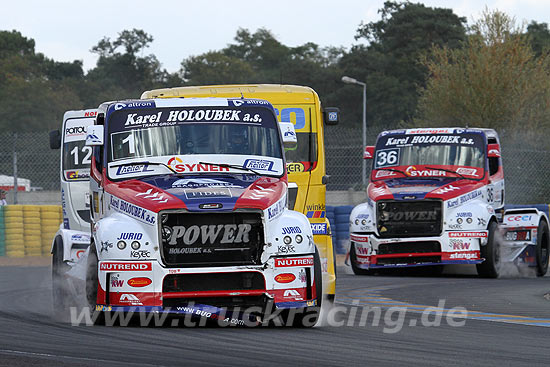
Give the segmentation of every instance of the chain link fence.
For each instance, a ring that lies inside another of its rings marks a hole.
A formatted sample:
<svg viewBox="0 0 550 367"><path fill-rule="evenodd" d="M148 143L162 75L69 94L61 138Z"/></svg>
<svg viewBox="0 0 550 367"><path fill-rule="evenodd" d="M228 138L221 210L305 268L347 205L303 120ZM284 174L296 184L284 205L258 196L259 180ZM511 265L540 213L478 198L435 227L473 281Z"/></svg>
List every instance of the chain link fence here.
<svg viewBox="0 0 550 367"><path fill-rule="evenodd" d="M529 204L548 203L550 199L550 142L541 134L517 131L499 131L506 183L506 202L512 204ZM60 152L49 148L48 132L33 132L31 133L0 133L0 179L4 175L13 182L14 171L18 178L30 180L31 191L56 191L60 189L59 176ZM362 131L361 127L353 128L341 126L327 126L325 140L327 167L327 173L330 177L327 191L343 190L364 191L361 177L363 160ZM381 129L369 128L367 135L367 144L373 145ZM367 176L370 172L371 161L367 161ZM396 128L388 126L383 129Z"/></svg>

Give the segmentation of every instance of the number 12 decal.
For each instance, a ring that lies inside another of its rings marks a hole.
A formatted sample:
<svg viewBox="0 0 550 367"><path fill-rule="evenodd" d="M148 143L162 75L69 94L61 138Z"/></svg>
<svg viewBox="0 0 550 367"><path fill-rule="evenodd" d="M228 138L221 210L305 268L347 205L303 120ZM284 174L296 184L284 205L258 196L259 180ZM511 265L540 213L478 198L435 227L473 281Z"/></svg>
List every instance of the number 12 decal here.
<svg viewBox="0 0 550 367"><path fill-rule="evenodd" d="M375 165L375 169L383 168L384 167L397 166L399 163L399 154L400 148L390 149L379 150L376 152Z"/></svg>

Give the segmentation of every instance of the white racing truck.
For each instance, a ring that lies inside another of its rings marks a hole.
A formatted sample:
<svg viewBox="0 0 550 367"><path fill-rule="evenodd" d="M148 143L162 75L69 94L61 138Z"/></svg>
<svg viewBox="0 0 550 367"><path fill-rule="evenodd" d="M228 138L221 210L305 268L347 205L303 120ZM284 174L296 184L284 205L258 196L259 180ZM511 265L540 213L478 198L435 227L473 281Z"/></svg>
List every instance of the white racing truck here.
<svg viewBox="0 0 550 367"><path fill-rule="evenodd" d="M287 209L287 177L283 147L297 144L292 123L278 123L272 106L265 100L213 98L130 100L105 103L98 108L95 124L87 129L86 146L93 147L89 182L92 232L91 246L75 265L64 241L63 261L54 262L53 273L63 279L62 289L72 282L73 271L67 271L66 266L85 264L85 299L91 310L97 314L122 312L186 314L241 324L247 321L264 322L274 315L288 325L313 326L318 320L322 296L321 263L308 219L301 213Z"/></svg>
<svg viewBox="0 0 550 367"><path fill-rule="evenodd" d="M535 268L538 276L546 275L549 258L549 232L547 215L535 208L504 209L504 178L498 137L495 131L490 129L438 128L385 131L379 135L375 146L366 147L364 158L374 160L367 192L369 201L355 207L350 216L350 263L355 274L370 274L378 269L387 268L429 266L433 273L440 272L444 264L476 264L479 276L498 277L504 263L522 264Z"/></svg>
<svg viewBox="0 0 550 367"><path fill-rule="evenodd" d="M92 152L92 147L85 145L87 126L93 125L97 112L96 108L87 110L67 111L63 118L62 131L57 130L50 132L50 148L55 149L61 149L61 167L60 171L61 191L61 198L63 213L63 221L52 242L52 267L56 271L52 273L54 309L61 309L67 300L67 289L60 287L61 278L66 271L79 260L89 247L91 235L90 216L89 183L90 168Z"/></svg>

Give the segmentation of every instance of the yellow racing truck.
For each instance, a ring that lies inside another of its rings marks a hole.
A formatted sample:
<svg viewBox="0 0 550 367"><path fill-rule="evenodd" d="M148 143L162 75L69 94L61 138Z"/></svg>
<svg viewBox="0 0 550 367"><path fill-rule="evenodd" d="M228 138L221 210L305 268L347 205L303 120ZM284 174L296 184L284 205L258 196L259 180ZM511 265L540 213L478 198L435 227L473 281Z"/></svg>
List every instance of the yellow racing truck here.
<svg viewBox="0 0 550 367"><path fill-rule="evenodd" d="M329 300L334 300L336 275L334 250L329 222L326 216L326 185L328 176L326 174L324 140L324 125L336 125L339 121L339 108L323 108L316 92L309 87L289 85L253 84L249 85L223 85L193 86L159 89L143 92L141 99L162 98L188 98L211 97L261 99L269 101L275 109L279 121L294 123L298 143L296 148L286 151L287 168L289 184L288 191L288 208L304 213L310 221L315 243L321 254L321 260L324 277L324 290Z"/></svg>

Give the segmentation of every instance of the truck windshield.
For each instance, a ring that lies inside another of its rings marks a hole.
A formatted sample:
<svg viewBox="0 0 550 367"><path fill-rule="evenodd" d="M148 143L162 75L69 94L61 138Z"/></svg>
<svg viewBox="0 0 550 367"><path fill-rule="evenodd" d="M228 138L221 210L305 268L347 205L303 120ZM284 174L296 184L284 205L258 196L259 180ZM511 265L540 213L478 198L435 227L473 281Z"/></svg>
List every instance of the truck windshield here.
<svg viewBox="0 0 550 367"><path fill-rule="evenodd" d="M190 108L177 107L177 108L162 108L146 110L129 110L117 111L111 115L109 126L109 143L110 147L109 162L140 161L156 160L172 166L173 162L184 163L188 160L198 163L199 161L243 165L252 158L261 157L280 160L281 168L283 158L277 123L271 110L259 107L249 107L245 109L219 107L204 109L194 107ZM208 121L189 118L192 114L196 116L213 116ZM269 161L264 161L264 165L270 166ZM205 114L198 113L207 110Z"/></svg>
<svg viewBox="0 0 550 367"><path fill-rule="evenodd" d="M468 178L482 178L485 167L485 148L484 138L481 133L464 133L459 134L389 134L378 138L376 146L375 158L373 164L373 177L378 178L385 176L392 176L392 174L375 173L376 170L384 170L398 174L400 169L407 176L421 176L421 172L415 172L421 167L429 170L424 171L426 176L452 176L452 172L456 172L458 177L462 175ZM448 174L441 174L445 169Z"/></svg>

